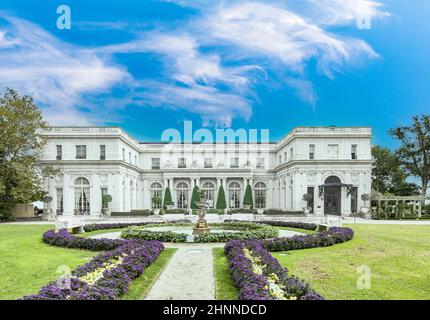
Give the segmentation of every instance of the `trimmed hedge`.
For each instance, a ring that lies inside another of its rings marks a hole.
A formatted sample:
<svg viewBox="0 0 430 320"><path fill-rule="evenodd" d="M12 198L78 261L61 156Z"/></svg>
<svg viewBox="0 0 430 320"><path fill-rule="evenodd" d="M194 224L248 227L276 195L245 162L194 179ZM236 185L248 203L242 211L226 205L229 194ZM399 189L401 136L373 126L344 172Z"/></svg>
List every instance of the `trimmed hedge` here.
<svg viewBox="0 0 430 320"><path fill-rule="evenodd" d="M279 215L296 216L306 216L304 212L302 211L287 211L276 209L267 209L263 211L263 214L268 215Z"/></svg>
<svg viewBox="0 0 430 320"><path fill-rule="evenodd" d="M113 217L140 217L153 215L153 214L152 210L146 209L142 210L133 210L129 212L112 212L111 215Z"/></svg>
<svg viewBox="0 0 430 320"><path fill-rule="evenodd" d="M273 252L293 250L303 249L332 246L333 245L351 240L354 236L353 230L349 228L337 227L331 227L328 231L322 232L318 232L314 234L302 235L297 235L292 237L286 238L279 238L267 240L262 240L262 244L264 245L266 249Z"/></svg>
<svg viewBox="0 0 430 320"><path fill-rule="evenodd" d="M221 185L218 192L217 200L216 205L216 209L220 210L224 210L227 207L226 204L225 194L223 186Z"/></svg>
<svg viewBox="0 0 430 320"><path fill-rule="evenodd" d="M126 293L132 280L140 276L148 265L155 261L164 248L163 243L156 241L125 241L124 244L113 250L106 252L95 257L88 263L75 269L72 273L70 278L54 281L41 288L38 294L25 296L21 300L113 300ZM65 280L70 280L69 285L66 284Z"/></svg>
<svg viewBox="0 0 430 320"><path fill-rule="evenodd" d="M164 242L174 242L172 243L186 242L187 238L186 234L171 232L173 231L152 231L143 229L140 227L129 227L121 232L121 237L127 239L135 239L152 240L156 240Z"/></svg>
<svg viewBox="0 0 430 320"><path fill-rule="evenodd" d="M239 290L239 300L287 300L291 299L308 300L321 300L324 299L305 282L293 276L288 276L288 270L282 267L276 259L262 246L261 242L254 240L239 241L236 240L227 242L224 249L229 263L229 270L233 281L235 285Z"/></svg>

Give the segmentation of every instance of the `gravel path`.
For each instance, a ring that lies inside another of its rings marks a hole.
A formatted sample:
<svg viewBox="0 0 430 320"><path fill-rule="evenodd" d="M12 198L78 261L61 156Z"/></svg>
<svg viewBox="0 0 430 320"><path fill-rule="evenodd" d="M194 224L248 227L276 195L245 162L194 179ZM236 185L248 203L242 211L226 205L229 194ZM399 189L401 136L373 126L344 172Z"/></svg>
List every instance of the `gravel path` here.
<svg viewBox="0 0 430 320"><path fill-rule="evenodd" d="M168 244L167 247L174 247L178 248L162 273L148 293L145 300L215 300L215 292L212 248L223 246L223 244L190 244Z"/></svg>

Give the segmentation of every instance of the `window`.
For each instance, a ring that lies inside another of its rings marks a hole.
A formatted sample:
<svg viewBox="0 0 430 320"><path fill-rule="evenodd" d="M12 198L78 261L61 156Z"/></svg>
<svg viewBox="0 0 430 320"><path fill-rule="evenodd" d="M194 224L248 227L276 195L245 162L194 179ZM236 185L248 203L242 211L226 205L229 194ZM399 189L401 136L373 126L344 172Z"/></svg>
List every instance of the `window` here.
<svg viewBox="0 0 430 320"><path fill-rule="evenodd" d="M56 211L57 215L62 215L63 213L63 189L61 188L57 188L56 191L56 204L57 202Z"/></svg>
<svg viewBox="0 0 430 320"><path fill-rule="evenodd" d="M316 145L313 144L309 145L309 159L312 160L314 159L315 155L315 146Z"/></svg>
<svg viewBox="0 0 430 320"><path fill-rule="evenodd" d="M188 199L189 189L188 185L184 182L181 182L176 185L177 209L187 209L188 207Z"/></svg>
<svg viewBox="0 0 430 320"><path fill-rule="evenodd" d="M339 145L335 144L329 144L328 147L328 157L334 159L338 158L339 154Z"/></svg>
<svg viewBox="0 0 430 320"><path fill-rule="evenodd" d="M184 158L178 158L178 168L186 168L186 159Z"/></svg>
<svg viewBox="0 0 430 320"><path fill-rule="evenodd" d="M76 159L86 159L87 156L86 147L85 145L76 145Z"/></svg>
<svg viewBox="0 0 430 320"><path fill-rule="evenodd" d="M351 213L353 213L353 214L358 212L358 188L356 187L352 187L351 194Z"/></svg>
<svg viewBox="0 0 430 320"><path fill-rule="evenodd" d="M122 160L125 161L125 156L126 158L125 154L125 150L123 147L122 152Z"/></svg>
<svg viewBox="0 0 430 320"><path fill-rule="evenodd" d="M163 187L162 187L161 183L155 182L151 184L150 189L151 195L151 199L152 209L160 209L162 205L161 200L162 198L162 191ZM159 200L161 201L157 201L158 200Z"/></svg>
<svg viewBox="0 0 430 320"><path fill-rule="evenodd" d="M294 160L293 159L293 148L290 148L290 161Z"/></svg>
<svg viewBox="0 0 430 320"><path fill-rule="evenodd" d="M212 158L205 158L204 161L204 167L207 168L212 168Z"/></svg>
<svg viewBox="0 0 430 320"><path fill-rule="evenodd" d="M135 164L137 167L137 155L135 155Z"/></svg>
<svg viewBox="0 0 430 320"><path fill-rule="evenodd" d="M82 177L75 180L75 214L78 215L90 214L90 186L89 181L85 178Z"/></svg>
<svg viewBox="0 0 430 320"><path fill-rule="evenodd" d="M153 158L151 159L152 161L152 169L160 169L160 158Z"/></svg>
<svg viewBox="0 0 430 320"><path fill-rule="evenodd" d="M264 169L265 167L265 165L264 158L257 158L256 168L260 169Z"/></svg>
<svg viewBox="0 0 430 320"><path fill-rule="evenodd" d="M266 191L267 189L266 184L263 183L263 182L259 182L255 185L254 190L254 194L255 204L257 209L264 209L266 206Z"/></svg>
<svg viewBox="0 0 430 320"><path fill-rule="evenodd" d="M56 145L56 160L62 160L62 145Z"/></svg>
<svg viewBox="0 0 430 320"><path fill-rule="evenodd" d="M239 168L239 158L231 158L230 163L230 167L233 168Z"/></svg>
<svg viewBox="0 0 430 320"><path fill-rule="evenodd" d="M229 193L230 207L232 209L239 209L240 207L241 191L241 187L239 183L237 182L232 182L229 186L229 190L228 188Z"/></svg>
<svg viewBox="0 0 430 320"><path fill-rule="evenodd" d="M310 209L310 213L314 213L314 187L308 187L307 190L307 194L310 194L312 197L310 201L308 201L307 205Z"/></svg>
<svg viewBox="0 0 430 320"><path fill-rule="evenodd" d="M204 182L202 186L202 191L205 197L209 204L209 207L212 208L214 207L215 197L215 188L216 190L214 183L210 182Z"/></svg>
<svg viewBox="0 0 430 320"><path fill-rule="evenodd" d="M129 153L129 162L131 165L132 161L132 155L130 151Z"/></svg>
<svg viewBox="0 0 430 320"><path fill-rule="evenodd" d="M352 145L351 146L351 159L356 160L357 160L358 156L357 158L357 146L358 145L354 144Z"/></svg>
<svg viewBox="0 0 430 320"><path fill-rule="evenodd" d="M284 152L284 162L287 162L287 152Z"/></svg>
<svg viewBox="0 0 430 320"><path fill-rule="evenodd" d="M106 160L106 146L104 145L100 145L100 160Z"/></svg>
<svg viewBox="0 0 430 320"><path fill-rule="evenodd" d="M103 201L103 197L108 194L108 189L106 188L101 188L101 193L102 205L102 209L107 209L108 207L108 203L106 203Z"/></svg>
<svg viewBox="0 0 430 320"><path fill-rule="evenodd" d="M282 161L282 158L280 154L279 157L279 163L277 164L281 165Z"/></svg>

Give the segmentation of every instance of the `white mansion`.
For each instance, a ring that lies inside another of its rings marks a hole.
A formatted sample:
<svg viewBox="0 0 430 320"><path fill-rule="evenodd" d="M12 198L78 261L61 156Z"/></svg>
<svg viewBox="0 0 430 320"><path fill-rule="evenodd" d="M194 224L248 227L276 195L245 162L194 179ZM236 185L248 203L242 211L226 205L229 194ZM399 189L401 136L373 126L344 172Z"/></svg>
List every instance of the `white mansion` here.
<svg viewBox="0 0 430 320"><path fill-rule="evenodd" d="M337 215L355 212L364 205L360 197L371 192L371 129L367 127L298 127L277 143L235 143L231 144L199 143L149 143L137 142L119 127L53 127L43 132L48 141L42 156L42 165L59 169L55 176L45 177L45 190L52 199L50 206L56 214L68 215L81 214L100 215L102 211L102 194L110 194L113 199L109 206L113 212L130 212L134 210L151 209L159 205L152 200L156 197L163 198L167 186L170 190L175 209L189 209L193 187L197 186L204 191L212 206L216 205L219 188L224 187L227 209L242 209L246 186L251 185L255 209L280 209L286 211L301 211L307 206L303 198L304 193L313 196L309 203L310 211L317 215L332 214Z"/></svg>

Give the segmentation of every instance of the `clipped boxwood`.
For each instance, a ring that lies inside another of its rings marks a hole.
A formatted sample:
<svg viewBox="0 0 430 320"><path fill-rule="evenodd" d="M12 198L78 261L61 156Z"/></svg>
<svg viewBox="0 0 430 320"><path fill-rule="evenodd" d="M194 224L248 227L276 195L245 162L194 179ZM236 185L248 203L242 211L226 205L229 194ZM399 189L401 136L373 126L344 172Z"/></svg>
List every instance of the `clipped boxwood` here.
<svg viewBox="0 0 430 320"><path fill-rule="evenodd" d="M137 226L133 226L125 229L121 232L121 237L125 239L131 239L152 240L156 240L164 242L172 242L177 243L182 242L186 242L187 236L186 234L171 232L173 231L154 231L146 230L145 227Z"/></svg>

